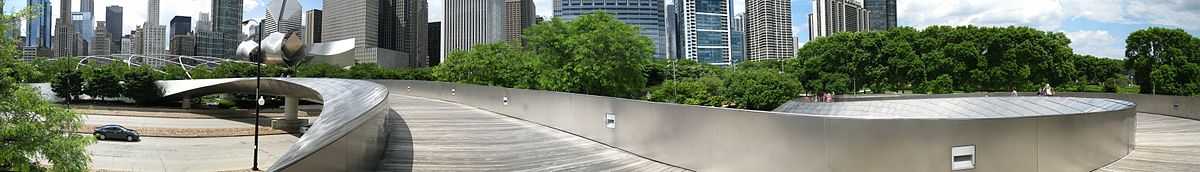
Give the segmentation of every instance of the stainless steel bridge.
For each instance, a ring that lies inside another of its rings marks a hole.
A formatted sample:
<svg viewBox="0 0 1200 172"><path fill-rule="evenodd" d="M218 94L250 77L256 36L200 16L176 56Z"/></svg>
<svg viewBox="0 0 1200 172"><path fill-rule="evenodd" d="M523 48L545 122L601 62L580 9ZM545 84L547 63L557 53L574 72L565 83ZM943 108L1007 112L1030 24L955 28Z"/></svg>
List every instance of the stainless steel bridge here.
<svg viewBox="0 0 1200 172"><path fill-rule="evenodd" d="M264 80L264 94L287 95L325 102L321 120L280 161L273 163L272 171L690 171L950 171L969 158L973 162L970 171L1194 171L1200 168L1200 143L1189 141L1200 136L1200 122L1184 118L1200 119L1200 101L1193 97L1111 95L1097 94L1076 96L1113 99L1070 98L958 98L979 106L938 106L937 100L909 101L926 108L963 108L922 115L917 109L904 113L888 113L888 102L863 103L825 106L858 107L857 113L830 110L799 113L753 111L662 103L578 94L423 81L362 81L333 79L273 78ZM162 81L166 94L174 97L215 93L252 91L254 82L249 79ZM1005 102L1026 110L991 107ZM990 109L997 113L962 113L977 109ZM960 154L963 146L973 146L969 154Z"/></svg>

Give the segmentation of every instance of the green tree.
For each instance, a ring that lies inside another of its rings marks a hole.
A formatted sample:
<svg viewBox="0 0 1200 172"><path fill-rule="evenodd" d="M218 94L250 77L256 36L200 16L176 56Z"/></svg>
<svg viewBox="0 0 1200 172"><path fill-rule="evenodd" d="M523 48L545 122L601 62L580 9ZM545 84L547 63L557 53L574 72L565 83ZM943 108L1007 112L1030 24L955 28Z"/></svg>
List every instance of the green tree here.
<svg viewBox="0 0 1200 172"><path fill-rule="evenodd" d="M650 39L640 34L638 28L621 22L612 15L604 12L595 12L574 19L568 22L558 18L538 24L527 30L524 37L528 43L527 48L537 55L539 68L543 70L538 79L539 87L549 90L628 98L639 97L647 82L644 72L649 59L653 58L653 45Z"/></svg>
<svg viewBox="0 0 1200 172"><path fill-rule="evenodd" d="M446 61L432 69L433 78L442 81L517 88L538 88L536 77L542 69L536 69L536 61L531 54L517 49L506 43L479 44L468 51L456 51L449 54Z"/></svg>
<svg viewBox="0 0 1200 172"><path fill-rule="evenodd" d="M677 80L667 80L660 85L653 87L646 96L646 100L662 102L720 107L735 104L721 95L721 91L725 86L725 81L715 76L709 76L698 78L685 78Z"/></svg>
<svg viewBox="0 0 1200 172"><path fill-rule="evenodd" d="M760 110L771 110L800 95L803 91L801 83L791 78L772 70L758 70L738 70L730 73L723 77L727 79L721 93L726 97L737 103L733 106L737 108Z"/></svg>
<svg viewBox="0 0 1200 172"><path fill-rule="evenodd" d="M69 102L78 100L80 95L84 94L83 90L84 84L84 79L81 72L77 71L66 71L55 76L54 80L52 80L51 85L52 91L56 93L56 96L64 99Z"/></svg>
<svg viewBox="0 0 1200 172"><path fill-rule="evenodd" d="M104 100L106 98L113 98L120 97L124 90L124 88L121 83L123 78L125 67L118 64L112 64L108 65L103 65L95 68L89 72L84 71L85 83L83 91L87 95ZM94 63L89 66L96 66Z"/></svg>
<svg viewBox="0 0 1200 172"><path fill-rule="evenodd" d="M20 70L31 70L26 68L18 67L16 58L19 54L16 41L3 36L0 40L0 97L4 97L0 102L0 166L16 171L87 171L89 159L85 147L92 142L91 138L71 133L83 125L81 116L70 111L58 107L44 100L30 88L18 86L19 78L23 77ZM43 9L35 5L14 14L0 15L0 31L9 31L12 23L22 16L31 16L33 9ZM30 163L42 160L51 163L45 166L41 166ZM4 33L10 35L16 33Z"/></svg>
<svg viewBox="0 0 1200 172"><path fill-rule="evenodd" d="M1177 71L1157 71L1161 70L1171 70L1190 63L1200 63L1200 60L1196 60L1200 55L1200 40L1180 29L1171 29L1153 27L1132 32L1126 40L1126 60L1125 66L1133 71L1134 81L1139 85L1142 93L1156 93L1164 89L1167 94L1179 93L1177 84L1187 84L1200 81L1194 81L1178 80L1187 78L1173 77L1167 77ZM1160 73L1156 77L1154 73Z"/></svg>
<svg viewBox="0 0 1200 172"><path fill-rule="evenodd" d="M655 59L646 65L645 75L647 76L647 87L656 86L662 84L667 80L679 80L693 78L699 78L709 76L714 76L721 75L723 69L714 65L705 64L692 60L675 60ZM737 66L742 68L742 65Z"/></svg>
<svg viewBox="0 0 1200 172"><path fill-rule="evenodd" d="M158 79L162 77L160 73L149 68L145 67L132 68L132 69L124 75L124 82L123 87L125 88L123 95L134 100L140 104L152 104L161 98L162 91L155 83Z"/></svg>

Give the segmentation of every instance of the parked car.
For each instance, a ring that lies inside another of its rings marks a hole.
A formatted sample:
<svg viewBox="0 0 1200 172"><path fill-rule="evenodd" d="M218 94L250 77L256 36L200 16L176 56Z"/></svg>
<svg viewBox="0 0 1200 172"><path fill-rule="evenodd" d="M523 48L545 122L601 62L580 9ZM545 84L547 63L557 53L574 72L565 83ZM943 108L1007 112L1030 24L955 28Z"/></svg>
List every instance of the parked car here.
<svg viewBox="0 0 1200 172"><path fill-rule="evenodd" d="M112 139L129 141L131 142L136 141L140 141L140 136L136 130L127 128L123 126L112 124L96 127L93 134L98 140Z"/></svg>

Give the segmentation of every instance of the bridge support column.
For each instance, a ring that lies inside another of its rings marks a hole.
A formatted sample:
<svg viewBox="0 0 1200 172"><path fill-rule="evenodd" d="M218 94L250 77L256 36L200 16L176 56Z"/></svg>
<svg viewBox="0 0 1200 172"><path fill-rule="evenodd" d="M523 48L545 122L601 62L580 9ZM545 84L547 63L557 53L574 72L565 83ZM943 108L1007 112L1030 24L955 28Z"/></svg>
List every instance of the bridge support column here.
<svg viewBox="0 0 1200 172"><path fill-rule="evenodd" d="M192 98L190 95L185 95L181 101L181 108L186 109L191 109L192 103L193 105Z"/></svg>
<svg viewBox="0 0 1200 172"><path fill-rule="evenodd" d="M300 127L307 124L307 120L298 119L298 110L299 98L295 96L285 96L285 104L284 109L285 117L282 119L277 119L272 121L272 127L278 129L291 132L299 131Z"/></svg>

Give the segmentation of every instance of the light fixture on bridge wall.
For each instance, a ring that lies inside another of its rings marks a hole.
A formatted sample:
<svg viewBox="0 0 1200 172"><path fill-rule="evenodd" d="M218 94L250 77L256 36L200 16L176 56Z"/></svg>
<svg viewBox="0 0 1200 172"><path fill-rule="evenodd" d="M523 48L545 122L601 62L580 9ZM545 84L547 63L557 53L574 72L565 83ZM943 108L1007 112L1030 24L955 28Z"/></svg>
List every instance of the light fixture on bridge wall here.
<svg viewBox="0 0 1200 172"><path fill-rule="evenodd" d="M616 115L613 113L610 112L605 114L605 124L606 128L613 129L615 129L616 125Z"/></svg>
<svg viewBox="0 0 1200 172"><path fill-rule="evenodd" d="M951 152L952 156L951 161L951 171L967 170L975 169L975 145L963 145L961 146L953 146Z"/></svg>
<svg viewBox="0 0 1200 172"><path fill-rule="evenodd" d="M502 99L502 100L503 105L507 105L505 106L509 105L509 100L508 96L504 96Z"/></svg>

